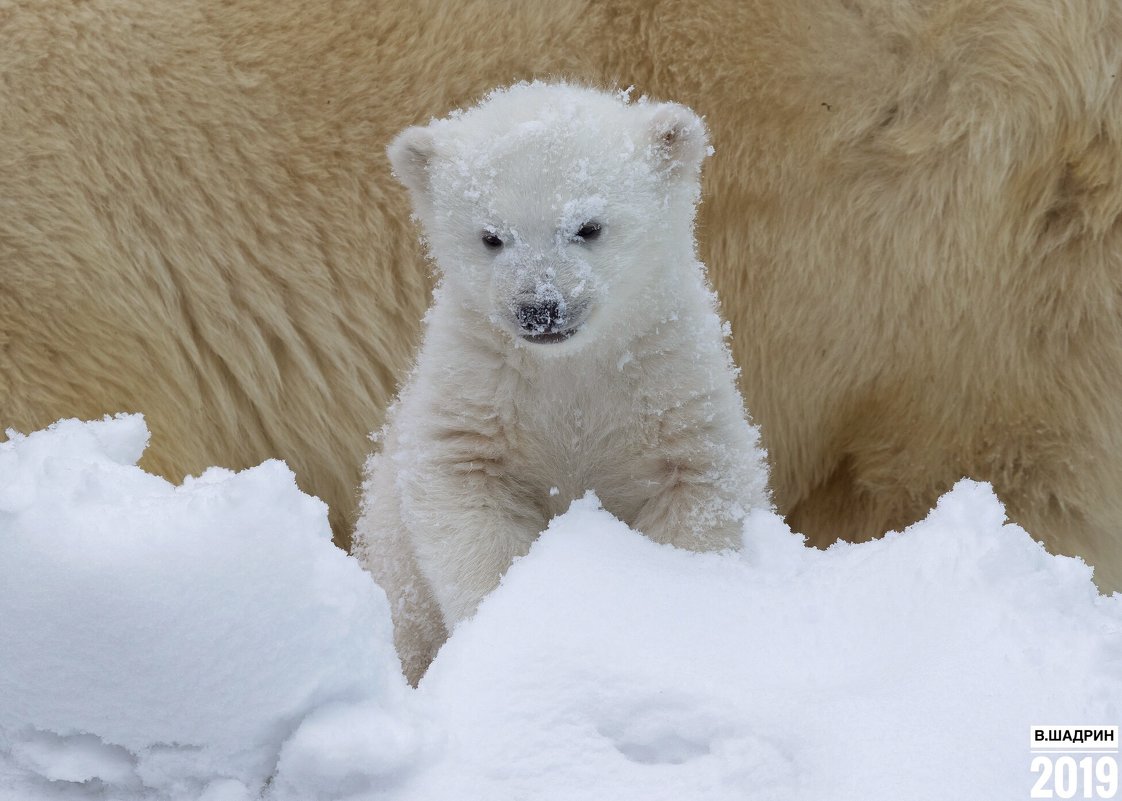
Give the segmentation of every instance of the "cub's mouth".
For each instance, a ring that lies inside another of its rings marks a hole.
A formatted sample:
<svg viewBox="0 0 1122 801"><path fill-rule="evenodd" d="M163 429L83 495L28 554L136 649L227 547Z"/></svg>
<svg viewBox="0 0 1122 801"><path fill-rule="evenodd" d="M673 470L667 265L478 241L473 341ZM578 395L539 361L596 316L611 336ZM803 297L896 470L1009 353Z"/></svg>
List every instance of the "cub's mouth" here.
<svg viewBox="0 0 1122 801"><path fill-rule="evenodd" d="M553 344L562 342L568 339L578 332L579 327L574 327L564 331L544 333L524 333L520 335L524 341L539 344Z"/></svg>

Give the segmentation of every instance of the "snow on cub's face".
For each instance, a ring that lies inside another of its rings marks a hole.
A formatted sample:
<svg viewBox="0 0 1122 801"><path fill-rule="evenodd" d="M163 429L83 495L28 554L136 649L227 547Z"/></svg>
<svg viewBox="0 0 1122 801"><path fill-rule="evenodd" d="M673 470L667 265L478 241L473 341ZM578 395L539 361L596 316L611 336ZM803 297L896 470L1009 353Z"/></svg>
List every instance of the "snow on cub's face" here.
<svg viewBox="0 0 1122 801"><path fill-rule="evenodd" d="M483 325L498 327L515 343L554 353L568 352L610 332L626 338L657 324L672 312L674 267L694 263L693 216L699 192L699 167L708 147L704 124L690 109L674 104L630 103L624 95L563 84L525 83L492 93L477 107L400 133L388 150L395 175L409 188L416 213L424 225L429 247L446 284Z"/></svg>

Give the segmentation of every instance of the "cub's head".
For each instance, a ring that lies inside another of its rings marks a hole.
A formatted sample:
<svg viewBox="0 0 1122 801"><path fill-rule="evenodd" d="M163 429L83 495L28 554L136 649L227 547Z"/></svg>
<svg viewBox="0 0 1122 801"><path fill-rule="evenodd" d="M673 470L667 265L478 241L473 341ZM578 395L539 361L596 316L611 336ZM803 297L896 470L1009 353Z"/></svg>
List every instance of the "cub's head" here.
<svg viewBox="0 0 1122 801"><path fill-rule="evenodd" d="M699 170L708 149L705 126L699 117L683 105L629 102L626 96L571 85L531 83L493 92L478 106L424 126L407 128L387 150L396 176L407 187L446 287L485 325L494 325L520 344L551 353L567 352L611 333L625 337L659 323L669 312L674 274L694 265L693 216L699 192Z"/></svg>

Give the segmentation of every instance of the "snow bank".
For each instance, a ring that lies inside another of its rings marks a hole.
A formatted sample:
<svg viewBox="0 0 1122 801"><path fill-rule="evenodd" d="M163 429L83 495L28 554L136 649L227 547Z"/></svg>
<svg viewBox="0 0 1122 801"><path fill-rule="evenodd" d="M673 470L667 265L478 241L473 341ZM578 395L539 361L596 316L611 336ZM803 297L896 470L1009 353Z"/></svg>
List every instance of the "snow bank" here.
<svg viewBox="0 0 1122 801"><path fill-rule="evenodd" d="M732 800L1021 799L1029 797L1029 726L1048 722L1117 723L1122 716L1122 596L1099 597L1082 561L1051 556L1016 526L1004 524L1004 511L987 485L963 482L943 498L927 520L878 542L807 549L776 516L759 511L746 524L746 550L738 557L676 551L645 540L586 499L553 523L528 556L518 562L473 619L456 630L422 685L451 733L449 756L402 798L467 798Z"/></svg>
<svg viewBox="0 0 1122 801"><path fill-rule="evenodd" d="M1081 561L1053 556L1011 524L987 486L963 481L925 521L879 542L812 551L768 512L749 518L743 554L694 554L651 543L584 499L556 521L468 622L457 628L417 692L405 687L391 654L386 601L356 564L330 544L323 505L299 493L287 468L274 462L238 474L216 469L176 487L133 466L148 436L140 417L93 423L68 422L0 445L0 800L108 799L487 801L841 799L1024 799L1030 788L1028 729L1031 724L1118 723L1122 716L1122 596L1100 597Z"/></svg>
<svg viewBox="0 0 1122 801"><path fill-rule="evenodd" d="M223 799L253 798L281 763L275 789L303 799L319 797L309 788L352 789L391 783L421 745L410 723L407 690L393 655L386 598L352 560L331 544L325 505L299 491L290 470L276 461L239 473L213 469L177 487L134 466L149 438L142 418L134 416L83 424L73 420L0 444L0 755L0 796L23 800L48 792L69 798L80 790L113 799L145 796ZM364 777L355 778L337 770L311 740L342 722L369 751Z"/></svg>

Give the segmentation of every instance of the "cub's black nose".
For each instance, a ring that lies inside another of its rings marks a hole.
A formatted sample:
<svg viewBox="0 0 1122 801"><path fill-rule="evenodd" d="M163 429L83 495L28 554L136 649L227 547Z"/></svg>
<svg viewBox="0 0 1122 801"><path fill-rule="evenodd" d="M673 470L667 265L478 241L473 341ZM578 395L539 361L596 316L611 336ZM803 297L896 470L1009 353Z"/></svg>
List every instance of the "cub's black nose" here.
<svg viewBox="0 0 1122 801"><path fill-rule="evenodd" d="M554 332L566 323L559 301L546 299L519 305L516 311L517 320L522 329L528 333L535 334L549 333Z"/></svg>

